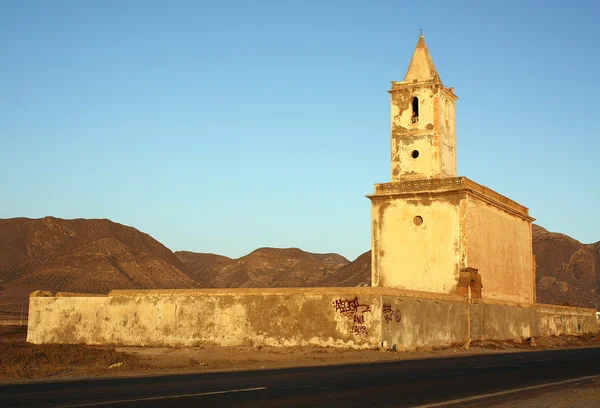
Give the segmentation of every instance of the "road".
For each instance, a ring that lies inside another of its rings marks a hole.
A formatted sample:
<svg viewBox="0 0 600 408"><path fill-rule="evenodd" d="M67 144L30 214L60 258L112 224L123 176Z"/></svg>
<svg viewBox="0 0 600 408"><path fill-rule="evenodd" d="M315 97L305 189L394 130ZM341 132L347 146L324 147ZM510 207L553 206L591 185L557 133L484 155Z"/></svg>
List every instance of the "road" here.
<svg viewBox="0 0 600 408"><path fill-rule="evenodd" d="M54 406L108 406L112 407L131 406L157 407L182 406L309 407L313 406L366 407L409 407L453 401L458 406L468 401L469 406L476 406L478 401L485 407L486 398L510 398L512 394L503 394L504 391L561 382L546 389L556 389L572 379L600 375L600 348L578 349L509 353L449 358L439 358L380 363L237 372L230 372L55 382L43 382L0 386L0 406Z"/></svg>

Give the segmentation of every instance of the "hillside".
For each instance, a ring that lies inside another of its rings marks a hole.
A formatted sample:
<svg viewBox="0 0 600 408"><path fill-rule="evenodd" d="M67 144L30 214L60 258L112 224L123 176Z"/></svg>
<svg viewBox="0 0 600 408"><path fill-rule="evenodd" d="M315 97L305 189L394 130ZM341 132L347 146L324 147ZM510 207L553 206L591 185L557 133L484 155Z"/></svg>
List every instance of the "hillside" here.
<svg viewBox="0 0 600 408"><path fill-rule="evenodd" d="M595 307L596 302L600 302L600 241L593 244L584 244L564 234L550 232L534 224L533 233L533 250L536 257L537 271L537 302L544 303L563 304L579 306Z"/></svg>
<svg viewBox="0 0 600 408"><path fill-rule="evenodd" d="M188 288L200 285L184 273L185 267L171 251L153 238L135 229L103 219L83 219L67 220L50 217L39 219L16 218L10 219L0 219L0 279L4 290L0 291L0 310L6 310L2 306L26 297L33 289L97 293L105 293L115 288Z"/></svg>
<svg viewBox="0 0 600 408"><path fill-rule="evenodd" d="M321 281L350 262L339 254L316 254L303 251L297 248L280 249L276 248L260 248L238 259L234 259L212 254L206 254L183 251L174 253L187 268L189 275L196 279L202 279L208 282L208 286L213 287L282 287L319 286Z"/></svg>
<svg viewBox="0 0 600 408"><path fill-rule="evenodd" d="M354 261L343 266L333 273L328 276L320 282L320 286L331 287L329 286L338 287L363 286L370 286L371 282L371 251L367 251L359 256Z"/></svg>

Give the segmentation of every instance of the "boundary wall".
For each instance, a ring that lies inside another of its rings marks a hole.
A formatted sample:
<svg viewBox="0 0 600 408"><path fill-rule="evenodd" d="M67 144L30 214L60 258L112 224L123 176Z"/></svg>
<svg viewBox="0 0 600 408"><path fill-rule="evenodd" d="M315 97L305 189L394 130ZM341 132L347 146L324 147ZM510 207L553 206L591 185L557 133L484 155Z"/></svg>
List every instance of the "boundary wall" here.
<svg viewBox="0 0 600 408"><path fill-rule="evenodd" d="M37 291L31 294L27 341L35 344L54 343L129 346L157 346L178 347L208 345L223 345L314 346L348 348L391 348L399 350L412 350L423 347L458 345L474 340L503 340L555 335L594 333L598 331L595 310L549 305L526 305L477 299L472 300L456 295L444 295L385 288L354 287L350 288L297 288L169 290L115 290L106 295L58 292L55 296L48 292Z"/></svg>

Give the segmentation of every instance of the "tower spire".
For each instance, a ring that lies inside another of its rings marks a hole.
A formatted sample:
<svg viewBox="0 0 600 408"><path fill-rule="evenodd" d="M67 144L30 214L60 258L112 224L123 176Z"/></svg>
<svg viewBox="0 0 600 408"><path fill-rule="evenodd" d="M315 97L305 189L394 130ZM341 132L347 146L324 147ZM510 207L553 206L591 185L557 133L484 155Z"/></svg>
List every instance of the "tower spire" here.
<svg viewBox="0 0 600 408"><path fill-rule="evenodd" d="M439 78L438 74L425 42L421 28L419 39L411 61L404 79L405 82L413 82L415 81L420 82L429 80L437 76Z"/></svg>

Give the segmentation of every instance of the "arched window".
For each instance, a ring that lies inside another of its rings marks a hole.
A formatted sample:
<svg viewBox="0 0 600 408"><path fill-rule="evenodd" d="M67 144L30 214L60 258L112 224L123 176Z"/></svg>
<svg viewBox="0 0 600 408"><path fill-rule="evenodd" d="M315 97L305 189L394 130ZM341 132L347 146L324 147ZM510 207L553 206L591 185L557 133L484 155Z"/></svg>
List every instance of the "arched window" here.
<svg viewBox="0 0 600 408"><path fill-rule="evenodd" d="M412 100L412 115L411 117L412 123L416 123L418 122L419 114L419 102L417 97L415 95Z"/></svg>

